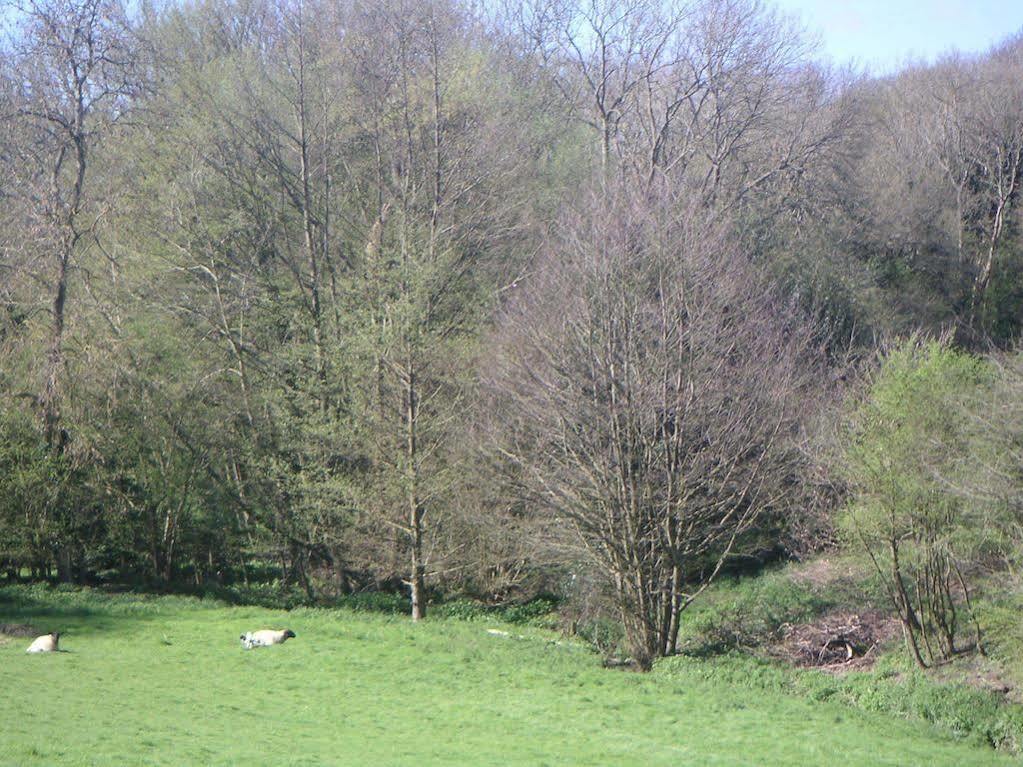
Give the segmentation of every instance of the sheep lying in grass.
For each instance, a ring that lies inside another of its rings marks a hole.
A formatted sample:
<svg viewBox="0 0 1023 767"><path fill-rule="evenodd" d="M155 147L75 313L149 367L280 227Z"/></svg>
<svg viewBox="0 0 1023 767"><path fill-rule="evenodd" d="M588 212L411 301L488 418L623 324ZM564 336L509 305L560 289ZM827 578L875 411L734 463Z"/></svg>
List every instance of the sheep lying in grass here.
<svg viewBox="0 0 1023 767"><path fill-rule="evenodd" d="M289 629L281 630L269 630L266 629L253 632L247 632L239 637L245 649L274 645L283 643L289 638L293 638L297 635Z"/></svg>
<svg viewBox="0 0 1023 767"><path fill-rule="evenodd" d="M58 644L60 635L58 631L38 637L34 640L29 647L26 652L31 653L54 652L58 651Z"/></svg>

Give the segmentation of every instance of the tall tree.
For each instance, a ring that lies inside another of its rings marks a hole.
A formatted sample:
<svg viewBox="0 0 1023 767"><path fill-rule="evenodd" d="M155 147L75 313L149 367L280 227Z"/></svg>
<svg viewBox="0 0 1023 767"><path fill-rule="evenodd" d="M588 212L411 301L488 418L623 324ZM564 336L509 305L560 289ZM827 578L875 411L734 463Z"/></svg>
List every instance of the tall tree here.
<svg viewBox="0 0 1023 767"><path fill-rule="evenodd" d="M17 21L17 30L10 42L2 73L6 105L5 126L9 133L6 170L16 181L8 186L25 206L18 211L32 236L23 238L23 247L32 248L47 265L44 278L50 284L50 329L39 402L47 443L60 450L66 438L61 430L61 382L65 361L64 343L67 323L69 284L74 263L93 238L99 211L89 196L88 175L92 151L99 140L103 127L123 117L138 86L137 52L132 47L129 23L122 6L109 0L32 0L8 8Z"/></svg>
<svg viewBox="0 0 1023 767"><path fill-rule="evenodd" d="M755 278L721 232L708 228L695 211L683 216L622 190L609 199L601 195L550 244L545 259L505 316L491 384L496 447L527 497L559 526L611 585L633 657L646 668L654 658L675 652L681 614L715 578L763 512L784 507L802 465L794 441L813 397L816 349L813 328Z"/></svg>
<svg viewBox="0 0 1023 767"><path fill-rule="evenodd" d="M45 442L57 454L63 453L69 437L65 422L66 341L69 325L73 271L95 239L103 204L90 185L91 158L106 129L124 117L139 86L139 56L124 7L109 0L31 0L5 6L16 28L7 43L0 76L4 104L3 125L5 136L3 159L7 190L16 203L7 213L22 231L14 248L24 250L25 262L48 291L48 325L36 399ZM71 578L71 551L66 542L58 546L58 566L62 580Z"/></svg>

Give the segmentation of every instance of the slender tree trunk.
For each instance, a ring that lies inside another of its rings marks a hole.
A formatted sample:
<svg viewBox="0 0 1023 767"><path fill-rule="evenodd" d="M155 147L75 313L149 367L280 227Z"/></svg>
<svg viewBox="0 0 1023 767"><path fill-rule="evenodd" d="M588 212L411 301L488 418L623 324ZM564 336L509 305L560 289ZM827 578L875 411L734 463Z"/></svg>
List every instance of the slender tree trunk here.
<svg viewBox="0 0 1023 767"><path fill-rule="evenodd" d="M976 646L978 651L981 656L986 656L986 651L983 645L983 640L981 628L978 620L974 611L971 595L961 570L954 561L952 565L957 579L963 591L967 611L974 628L976 641Z"/></svg>
<svg viewBox="0 0 1023 767"><path fill-rule="evenodd" d="M58 576L58 580L63 583L69 583L73 581L73 573L72 560L70 548L66 545L62 545L55 551L55 556Z"/></svg>
<svg viewBox="0 0 1023 767"><path fill-rule="evenodd" d="M1007 160L1008 167L998 172L1006 175L999 175L997 183L997 197L995 201L995 211L988 240L986 252L980 271L975 281L971 300L970 321L971 326L975 323L977 314L984 302L992 274L995 257L1005 223L1005 216L1018 189L1020 165L1023 160L1023 149L1017 148Z"/></svg>
<svg viewBox="0 0 1023 767"><path fill-rule="evenodd" d="M63 450L64 444L60 423L61 417L59 384L60 372L63 365L63 346L67 292L68 271L70 256L69 249L65 246L58 258L58 269L53 303L52 307L53 321L42 400L42 410L45 441L51 449L59 452Z"/></svg>
<svg viewBox="0 0 1023 767"><path fill-rule="evenodd" d="M671 655L678 651L678 635L680 626L681 604L681 587L682 573L681 568L676 562L672 568L670 599L670 613L667 631L667 639L664 650L665 655Z"/></svg>
<svg viewBox="0 0 1023 767"><path fill-rule="evenodd" d="M927 668L927 664L922 657L916 634L920 624L904 584L898 553L898 546L896 542L889 541L892 558L892 570L891 574L895 589L897 606L903 626L903 633L915 661L920 668Z"/></svg>
<svg viewBox="0 0 1023 767"><path fill-rule="evenodd" d="M326 386L326 364L323 335L322 280L320 259L317 250L320 241L315 231L312 209L314 204L311 186L305 70L306 61L304 15L300 8L299 14L300 33L298 37L298 68L297 77L298 99L295 110L300 167L300 177L302 189L301 208L303 227L303 243L310 269L310 304L317 379L320 387L318 397L322 410L327 410Z"/></svg>
<svg viewBox="0 0 1023 767"><path fill-rule="evenodd" d="M606 180L608 176L610 168L611 136L611 128L609 120L605 117L602 121L601 128L601 163L602 177Z"/></svg>
<svg viewBox="0 0 1023 767"><path fill-rule="evenodd" d="M418 450L417 420L418 420L417 382L414 362L410 353L407 360L406 403L406 458L408 466L408 489L409 533L411 541L411 571L410 575L411 613L413 621L417 621L425 617L426 611L424 588L425 572L425 564L423 560L423 507L419 497Z"/></svg>

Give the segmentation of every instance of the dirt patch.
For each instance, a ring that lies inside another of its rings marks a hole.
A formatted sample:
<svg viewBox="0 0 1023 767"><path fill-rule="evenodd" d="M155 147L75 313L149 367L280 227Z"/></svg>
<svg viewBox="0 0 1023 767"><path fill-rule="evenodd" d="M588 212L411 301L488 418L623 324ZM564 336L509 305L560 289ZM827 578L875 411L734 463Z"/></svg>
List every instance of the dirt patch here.
<svg viewBox="0 0 1023 767"><path fill-rule="evenodd" d="M899 632L898 620L878 611L851 612L837 610L809 623L783 625L781 631L782 639L768 649L771 655L801 667L815 667L834 670L863 669L872 666L879 647L897 637Z"/></svg>
<svg viewBox="0 0 1023 767"><path fill-rule="evenodd" d="M827 556L822 556L816 559L802 563L791 570L791 577L795 582L808 584L822 591L838 583L856 582L864 577L863 569L847 559L834 558Z"/></svg>
<svg viewBox="0 0 1023 767"><path fill-rule="evenodd" d="M41 634L36 628L29 624L0 623L0 645L5 645L16 639L33 638Z"/></svg>
<svg viewBox="0 0 1023 767"><path fill-rule="evenodd" d="M42 633L33 626L28 624L0 623L0 635L4 635L10 638L18 638L35 637Z"/></svg>
<svg viewBox="0 0 1023 767"><path fill-rule="evenodd" d="M1016 687L1011 677L1003 672L996 663L974 652L969 652L957 656L950 662L934 667L931 671L932 677L943 682L964 684L1003 696L1010 702L1023 704L1023 689Z"/></svg>

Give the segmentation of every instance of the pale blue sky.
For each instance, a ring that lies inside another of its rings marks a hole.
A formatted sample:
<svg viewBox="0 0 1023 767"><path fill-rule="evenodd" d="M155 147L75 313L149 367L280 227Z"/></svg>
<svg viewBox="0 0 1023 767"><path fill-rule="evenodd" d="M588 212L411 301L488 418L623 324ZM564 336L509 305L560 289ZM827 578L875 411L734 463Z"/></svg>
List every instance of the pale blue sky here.
<svg viewBox="0 0 1023 767"><path fill-rule="evenodd" d="M1023 0L849 0L774 0L782 10L800 17L810 32L819 34L822 41L822 51L840 65L853 61L878 73L890 72L909 58L930 60L953 47L965 52L979 52L1023 29Z"/></svg>

